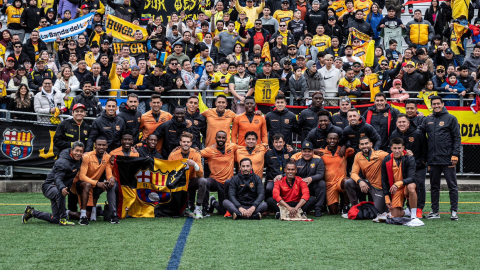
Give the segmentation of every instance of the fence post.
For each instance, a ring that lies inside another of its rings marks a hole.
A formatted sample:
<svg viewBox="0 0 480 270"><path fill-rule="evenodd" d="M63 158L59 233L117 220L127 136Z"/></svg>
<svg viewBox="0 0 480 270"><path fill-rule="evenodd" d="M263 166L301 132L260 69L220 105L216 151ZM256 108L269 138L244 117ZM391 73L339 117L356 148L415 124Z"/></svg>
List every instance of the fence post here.
<svg viewBox="0 0 480 270"><path fill-rule="evenodd" d="M459 98L460 104L459 104L462 108L464 105L464 103L463 96L459 95Z"/></svg>
<svg viewBox="0 0 480 270"><path fill-rule="evenodd" d="M11 115L9 110L7 110L6 115L6 121L11 122Z"/></svg>
<svg viewBox="0 0 480 270"><path fill-rule="evenodd" d="M202 98L203 103L206 104L207 104L206 101L207 101L206 98L207 93L206 90L201 90Z"/></svg>
<svg viewBox="0 0 480 270"><path fill-rule="evenodd" d="M460 152L460 168L459 173L463 175L464 171L463 166L463 157L464 159L463 151L464 153L463 149L464 145L461 145Z"/></svg>
<svg viewBox="0 0 480 270"><path fill-rule="evenodd" d="M120 99L121 97L121 91L118 91L118 89L116 90L117 94L116 97L117 95L117 99Z"/></svg>

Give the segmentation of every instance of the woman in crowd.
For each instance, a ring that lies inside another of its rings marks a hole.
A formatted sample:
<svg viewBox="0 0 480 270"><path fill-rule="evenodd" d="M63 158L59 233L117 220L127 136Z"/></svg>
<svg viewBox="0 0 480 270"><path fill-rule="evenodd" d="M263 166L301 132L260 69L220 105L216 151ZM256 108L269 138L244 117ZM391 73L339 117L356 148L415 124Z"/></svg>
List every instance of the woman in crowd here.
<svg viewBox="0 0 480 270"><path fill-rule="evenodd" d="M69 67L63 67L60 73L58 74L57 79L53 87L64 94L64 100L68 100L68 98L72 98L76 96L76 91L78 91L80 87L80 83L77 78L73 74L72 69Z"/></svg>
<svg viewBox="0 0 480 270"><path fill-rule="evenodd" d="M11 111L26 112L34 112L34 98L33 93L29 91L27 84L19 84L18 91L12 94L7 109ZM36 120L36 117L33 115L27 115L14 113L11 117L14 119L25 120Z"/></svg>

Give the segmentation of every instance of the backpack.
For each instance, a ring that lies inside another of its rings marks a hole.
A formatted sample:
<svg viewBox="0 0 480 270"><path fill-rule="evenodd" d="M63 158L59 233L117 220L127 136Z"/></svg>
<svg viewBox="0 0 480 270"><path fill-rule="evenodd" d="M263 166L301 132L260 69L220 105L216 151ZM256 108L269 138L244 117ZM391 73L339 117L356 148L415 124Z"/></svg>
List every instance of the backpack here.
<svg viewBox="0 0 480 270"><path fill-rule="evenodd" d="M348 212L348 218L354 220L374 219L378 216L378 212L373 202L362 202L354 206L352 206Z"/></svg>

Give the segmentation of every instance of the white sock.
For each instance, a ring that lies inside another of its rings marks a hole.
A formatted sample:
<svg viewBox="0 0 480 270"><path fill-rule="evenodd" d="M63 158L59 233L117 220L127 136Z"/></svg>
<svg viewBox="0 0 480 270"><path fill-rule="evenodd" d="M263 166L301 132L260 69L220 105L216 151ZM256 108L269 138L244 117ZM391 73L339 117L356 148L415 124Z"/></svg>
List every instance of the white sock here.
<svg viewBox="0 0 480 270"><path fill-rule="evenodd" d="M86 210L81 209L81 213L80 218L86 217L87 216L86 211Z"/></svg>
<svg viewBox="0 0 480 270"><path fill-rule="evenodd" d="M96 221L96 207L93 207L92 210L90 220L95 221Z"/></svg>
<svg viewBox="0 0 480 270"><path fill-rule="evenodd" d="M411 208L411 216L412 220L413 218L417 218L417 208Z"/></svg>
<svg viewBox="0 0 480 270"><path fill-rule="evenodd" d="M66 215L68 219L69 215L70 210L66 210Z"/></svg>

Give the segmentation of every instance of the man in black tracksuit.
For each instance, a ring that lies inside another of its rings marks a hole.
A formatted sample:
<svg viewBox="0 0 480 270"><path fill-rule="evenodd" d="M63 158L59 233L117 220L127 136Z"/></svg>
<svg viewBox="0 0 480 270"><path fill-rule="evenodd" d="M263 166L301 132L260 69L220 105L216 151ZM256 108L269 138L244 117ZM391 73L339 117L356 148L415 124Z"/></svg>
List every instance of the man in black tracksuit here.
<svg viewBox="0 0 480 270"><path fill-rule="evenodd" d="M345 128L343 133L343 137L344 143L349 143L349 147L353 148L356 153L360 152L359 146L359 142L360 138L366 136L370 139L373 144L373 148L375 151L379 150L382 141L380 136L374 128L369 124L365 122L365 119L359 115L356 109L350 109L347 114L348 116L350 125Z"/></svg>
<svg viewBox="0 0 480 270"><path fill-rule="evenodd" d="M101 116L93 121L91 128L89 139L87 142L86 152L92 151L94 143L98 137L102 136L106 138L108 147L106 152L109 152L121 146L121 135L126 128L125 121L121 118L116 116L117 104L115 99L110 98L107 101L104 112L102 112Z"/></svg>
<svg viewBox="0 0 480 270"><path fill-rule="evenodd" d="M140 157L156 158L161 159L162 159L162 155L157 151L156 146L158 142L158 136L154 134L150 134L145 141L144 141L142 146L138 148L138 152Z"/></svg>
<svg viewBox="0 0 480 270"><path fill-rule="evenodd" d="M168 78L167 74L164 74L164 65L160 64L155 65L155 66L153 74L149 74L149 76L147 76L147 89L159 92L162 95L165 90L165 88L172 89L173 85L169 85L174 82L173 81L168 79Z"/></svg>
<svg viewBox="0 0 480 270"><path fill-rule="evenodd" d="M317 34L316 33L316 29L319 24L324 25L328 24L327 23L327 17L326 13L322 10L320 10L320 4L318 3L313 3L312 1L312 9L308 11L307 12L304 18L304 20L307 25L307 31L313 35Z"/></svg>
<svg viewBox="0 0 480 270"><path fill-rule="evenodd" d="M444 107L444 103L441 97L437 96L432 96L431 101L433 112L433 116L427 116L420 129L428 135L428 162L430 177L431 191L432 211L426 217L427 219L436 218L440 218L439 213L439 196L441 177L442 171L446 180L449 190L451 209L452 214L451 217L452 220L458 220L457 212L458 204L458 191L456 173L456 167L460 154L461 142L461 138L458 121L455 116L451 115Z"/></svg>
<svg viewBox="0 0 480 270"><path fill-rule="evenodd" d="M261 178L252 171L252 161L248 158L244 158L239 163L240 171L241 173L226 181L225 183L227 198L223 202L224 208L232 214L233 221L240 218L245 219L261 219L261 214L267 210L267 204L263 201L265 197L264 192L264 187Z"/></svg>
<svg viewBox="0 0 480 270"><path fill-rule="evenodd" d="M142 114L137 109L139 102L138 96L135 94L129 94L128 96L127 103L122 103L119 108L120 113L118 115L119 118L123 119L125 123L126 129L132 131L134 144L136 144L139 142L139 138L141 118Z"/></svg>
<svg viewBox="0 0 480 270"><path fill-rule="evenodd" d="M314 129L318 126L318 112L327 110L323 109L323 104L324 98L322 92L318 91L312 95L312 105L308 108L302 111L298 117L298 125L302 130L302 142L306 138L309 132Z"/></svg>
<svg viewBox="0 0 480 270"><path fill-rule="evenodd" d="M264 155L266 175L265 178L265 202L268 198L272 197L272 193L274 188L274 180L279 180L285 175L283 170L288 162L291 158L295 151L288 152L287 148L286 148L284 136L281 134L275 134L273 137L273 142L274 148L272 148Z"/></svg>
<svg viewBox="0 0 480 270"><path fill-rule="evenodd" d="M82 162L82 156L84 152L84 145L80 142L74 142L70 149L65 149L61 152L52 169L42 186L42 192L51 202L52 213L49 213L38 211L28 205L22 217L22 222L27 223L29 219L33 217L44 220L51 223L58 224L62 226L74 226L74 222L68 222L65 204L65 197L70 191L73 181L81 166Z"/></svg>
<svg viewBox="0 0 480 270"><path fill-rule="evenodd" d="M179 106L175 108L175 110L172 119L168 121L157 127L153 134L157 135L158 139L163 139L162 147L161 152L163 159L167 159L170 154L176 147L180 146L180 135L186 132L192 133L192 129L187 128L187 124L185 120L185 109ZM192 148L199 147L192 143Z"/></svg>
<svg viewBox="0 0 480 270"><path fill-rule="evenodd" d="M428 154L428 148L427 139L424 133L419 130L413 122L411 122L406 114L400 114L397 118L397 129L392 134L391 139L402 138L405 144L405 150L411 151L416 163L415 176L417 187L417 216L421 217L425 202L426 192L425 188L426 170L426 165Z"/></svg>
<svg viewBox="0 0 480 270"><path fill-rule="evenodd" d="M326 184L324 178L325 167L322 159L317 157L313 157L313 144L305 140L302 145L301 158L296 161L297 169L297 176L301 177L308 185L310 191L310 195L316 197L315 208L315 217L322 217L322 207L325 201L326 191Z"/></svg>
<svg viewBox="0 0 480 270"><path fill-rule="evenodd" d="M423 122L425 118L425 116L421 115L420 114L417 110L417 105L415 100L406 100L405 104L406 114L410 122L412 122L415 126L416 128L420 127Z"/></svg>
<svg viewBox="0 0 480 270"><path fill-rule="evenodd" d="M326 140L329 133L334 133L338 134L339 138L342 138L343 134L343 130L340 128L331 124L331 117L329 112L325 111L318 112L318 127L317 127L309 132L305 140L312 143L315 150L316 149L325 148L327 144ZM343 149L343 154L345 149L343 142L341 145Z"/></svg>
<svg viewBox="0 0 480 270"><path fill-rule="evenodd" d="M191 132L194 137L191 144L196 146L192 148L198 147L198 149L203 149L200 138L202 134L205 139L206 133L206 118L202 115L200 113L198 109L199 107L199 100L197 96L191 96L187 101L185 118L191 122L192 124L190 128Z"/></svg>
<svg viewBox="0 0 480 270"><path fill-rule="evenodd" d="M340 101L340 108L339 112L333 115L331 121L333 125L339 127L343 130L349 125L349 122L347 117L347 113L349 109L354 108L351 104L351 100L347 97L343 97Z"/></svg>
<svg viewBox="0 0 480 270"><path fill-rule="evenodd" d="M57 128L54 137L54 145L60 152L67 148L71 148L74 142L79 141L86 144L90 131L90 126L83 120L85 116L85 106L79 103L74 105L72 111L73 117L65 120L60 123Z"/></svg>
<svg viewBox="0 0 480 270"><path fill-rule="evenodd" d="M367 123L373 126L380 136L382 140L380 150L387 151L389 150L390 137L396 127L396 116L400 113L397 109L393 108L386 102L386 98L385 94L381 93L377 93L375 96L375 105L371 107L363 114L363 118L365 119Z"/></svg>
<svg viewBox="0 0 480 270"><path fill-rule="evenodd" d="M27 8L26 7L21 15L20 21L21 19L21 24L25 29L25 33L27 34L31 33L34 29L39 27L40 23L40 19L45 16L44 8L39 8L37 7L37 3L31 0L29 1L29 5ZM35 62L33 58L32 64Z"/></svg>
<svg viewBox="0 0 480 270"><path fill-rule="evenodd" d="M273 149L273 136L278 133L283 135L285 139L286 144L291 145L293 132L300 133L297 122L296 115L288 110L285 105L287 104L285 95L278 94L275 99L275 109L266 115L266 119L268 135L269 147Z"/></svg>

